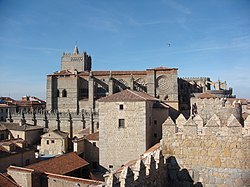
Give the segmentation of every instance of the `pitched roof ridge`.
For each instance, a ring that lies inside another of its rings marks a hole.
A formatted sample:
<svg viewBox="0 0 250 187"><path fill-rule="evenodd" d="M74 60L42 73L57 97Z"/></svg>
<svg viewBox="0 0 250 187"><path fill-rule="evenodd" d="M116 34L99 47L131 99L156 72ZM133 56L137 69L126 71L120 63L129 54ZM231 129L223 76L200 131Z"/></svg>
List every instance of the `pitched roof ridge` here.
<svg viewBox="0 0 250 187"><path fill-rule="evenodd" d="M10 178L6 176L1 173L0 172L0 176L7 180L9 182L13 184L14 185L19 187L21 185L19 185L14 181L10 179Z"/></svg>
<svg viewBox="0 0 250 187"><path fill-rule="evenodd" d="M143 99L144 100L148 100L146 98L142 96L137 93L136 92L136 91L128 89L125 90L127 90L139 97Z"/></svg>

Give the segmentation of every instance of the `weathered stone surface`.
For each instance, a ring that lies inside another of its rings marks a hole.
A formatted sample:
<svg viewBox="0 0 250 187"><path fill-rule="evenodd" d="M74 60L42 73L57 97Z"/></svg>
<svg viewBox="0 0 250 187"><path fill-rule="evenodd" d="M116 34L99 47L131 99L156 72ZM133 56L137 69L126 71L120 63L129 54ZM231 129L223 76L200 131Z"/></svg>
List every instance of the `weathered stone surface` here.
<svg viewBox="0 0 250 187"><path fill-rule="evenodd" d="M163 154L170 153L174 156L180 165L181 168L185 168L189 171L197 171L196 176L199 176L198 179L192 176L194 181L201 182L204 187L211 186L245 186L250 185L250 140L249 136L246 136L241 133L242 126L240 127L237 119L232 115L228 120L227 119L229 126L220 127L218 124L219 120L215 114L208 124L212 121L214 122L210 127L204 126L205 133L192 135L190 130L189 134L185 134L184 132L173 134L164 137L162 141L163 149ZM234 134L230 133L233 128L236 132ZM211 131L207 131L207 129L212 129ZM221 132L229 130L228 131L223 133Z"/></svg>

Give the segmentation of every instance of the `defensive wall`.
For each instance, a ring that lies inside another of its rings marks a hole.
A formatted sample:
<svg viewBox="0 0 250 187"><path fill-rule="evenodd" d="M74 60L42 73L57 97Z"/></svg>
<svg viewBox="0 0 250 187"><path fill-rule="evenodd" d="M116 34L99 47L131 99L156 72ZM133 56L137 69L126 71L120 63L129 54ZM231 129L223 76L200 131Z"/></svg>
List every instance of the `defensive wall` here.
<svg viewBox="0 0 250 187"><path fill-rule="evenodd" d="M180 168L186 168L194 183L199 182L202 186L207 187L213 186L224 187L228 186L233 187L246 186L250 185L250 116L241 125L233 114L228 118L226 122L221 120L215 113L209 120L206 117L207 123L202 117L197 115L193 118L186 120L182 114L176 119L176 123L169 117L163 125L162 149L164 157L174 157L180 167ZM178 175L174 175L171 180L178 181L179 179Z"/></svg>
<svg viewBox="0 0 250 187"><path fill-rule="evenodd" d="M95 132L99 127L99 115L98 111L92 110L84 110L80 113L75 113L71 112L59 113L53 112L49 113L45 111L36 111L33 113L12 113L10 118L9 116L9 121L15 122L17 123L22 119L24 118L27 124L42 126L43 127L48 128L51 130L58 129L62 131L67 132L72 136L74 136L80 131L85 128L89 128L91 133ZM69 137L72 138L74 137Z"/></svg>

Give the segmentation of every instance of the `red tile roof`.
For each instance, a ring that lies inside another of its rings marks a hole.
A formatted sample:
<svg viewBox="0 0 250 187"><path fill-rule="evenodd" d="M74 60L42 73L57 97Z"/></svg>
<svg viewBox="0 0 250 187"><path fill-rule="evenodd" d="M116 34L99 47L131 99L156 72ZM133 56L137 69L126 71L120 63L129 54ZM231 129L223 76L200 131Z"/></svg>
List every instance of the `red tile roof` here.
<svg viewBox="0 0 250 187"><path fill-rule="evenodd" d="M13 180L12 180L6 176L1 173L0 174L0 187L21 187Z"/></svg>
<svg viewBox="0 0 250 187"><path fill-rule="evenodd" d="M26 145L26 141L22 139L18 138L20 139L15 139L0 141L0 158L9 156L10 155L17 154L30 151L34 151L34 147L30 146L28 146ZM11 146L11 144L14 148L10 150L9 150L5 147ZM27 146L22 147L19 143L21 143L22 144Z"/></svg>
<svg viewBox="0 0 250 187"><path fill-rule="evenodd" d="M85 166L89 165L89 163L83 159L78 156L75 152L70 152L70 153L49 159L49 160L42 161L28 166L25 168L33 169L40 172L44 172L56 174L62 174L60 175L66 174L70 172Z"/></svg>
<svg viewBox="0 0 250 187"><path fill-rule="evenodd" d="M125 75L129 76L134 75L146 75L146 71L91 71L92 75L95 76L109 76L110 74L116 76ZM84 72L80 72L79 75L82 76L87 76L91 73L90 72L82 71Z"/></svg>
<svg viewBox="0 0 250 187"><path fill-rule="evenodd" d="M98 100L100 102L111 102L128 101L148 101L146 100L158 101L158 99L146 93L136 91L127 89L122 91L106 97L104 97Z"/></svg>
<svg viewBox="0 0 250 187"><path fill-rule="evenodd" d="M86 139L90 140L94 140L98 141L99 139L99 132L95 132L95 133L90 134L85 137Z"/></svg>
<svg viewBox="0 0 250 187"><path fill-rule="evenodd" d="M66 181L70 181L80 183L91 185L96 185L103 184L103 181L94 180L88 179L78 178L69 176L54 174L49 173L48 176L54 178L62 179Z"/></svg>

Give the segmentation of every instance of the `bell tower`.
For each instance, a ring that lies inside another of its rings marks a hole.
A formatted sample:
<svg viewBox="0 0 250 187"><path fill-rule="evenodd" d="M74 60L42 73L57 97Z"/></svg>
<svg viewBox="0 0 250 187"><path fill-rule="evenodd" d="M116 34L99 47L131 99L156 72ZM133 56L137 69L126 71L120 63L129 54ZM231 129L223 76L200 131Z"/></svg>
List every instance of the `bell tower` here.
<svg viewBox="0 0 250 187"><path fill-rule="evenodd" d="M91 67L92 61L91 56L89 55L85 52L79 53L79 48L78 50L77 44L74 48L73 53L67 53L63 52L63 54L61 58L61 70L68 70L73 71L77 70L78 72L83 71L91 71Z"/></svg>

